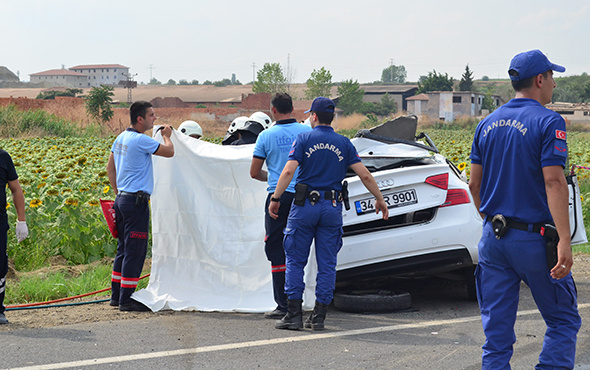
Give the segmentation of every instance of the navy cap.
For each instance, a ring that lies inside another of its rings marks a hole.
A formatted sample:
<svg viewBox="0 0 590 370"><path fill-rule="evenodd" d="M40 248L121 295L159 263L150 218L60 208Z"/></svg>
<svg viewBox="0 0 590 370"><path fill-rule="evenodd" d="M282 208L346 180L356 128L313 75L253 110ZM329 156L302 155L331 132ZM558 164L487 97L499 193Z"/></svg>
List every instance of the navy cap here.
<svg viewBox="0 0 590 370"><path fill-rule="evenodd" d="M545 55L539 50L533 50L517 54L511 61L509 70L508 72L512 81L521 81L545 72L551 70L559 72L565 72L565 67L551 63Z"/></svg>
<svg viewBox="0 0 590 370"><path fill-rule="evenodd" d="M310 109L304 112L304 113L308 113L312 111L317 112L326 112L333 113L335 110L335 103L331 100L325 97L318 97L313 100L312 105Z"/></svg>

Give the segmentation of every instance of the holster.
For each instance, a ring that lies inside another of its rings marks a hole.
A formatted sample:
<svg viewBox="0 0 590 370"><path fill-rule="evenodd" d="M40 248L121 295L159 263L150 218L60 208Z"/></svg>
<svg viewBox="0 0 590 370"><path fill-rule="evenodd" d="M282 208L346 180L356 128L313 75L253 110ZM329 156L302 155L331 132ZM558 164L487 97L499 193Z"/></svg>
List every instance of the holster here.
<svg viewBox="0 0 590 370"><path fill-rule="evenodd" d="M556 265L558 260L557 251L557 245L559 241L559 236L556 229L554 225L550 224L544 224L542 234L546 240L547 264L550 270Z"/></svg>
<svg viewBox="0 0 590 370"><path fill-rule="evenodd" d="M144 203L145 202L149 202L150 196L151 195L142 191L140 191L136 193L135 200L135 206L137 207Z"/></svg>
<svg viewBox="0 0 590 370"><path fill-rule="evenodd" d="M348 186L348 182L345 180L344 182L343 180L341 194L342 199L341 199L347 211L350 209L349 196Z"/></svg>
<svg viewBox="0 0 590 370"><path fill-rule="evenodd" d="M295 195L293 203L298 206L304 206L305 204L305 200L307 196L308 185L302 183L298 183L295 187Z"/></svg>

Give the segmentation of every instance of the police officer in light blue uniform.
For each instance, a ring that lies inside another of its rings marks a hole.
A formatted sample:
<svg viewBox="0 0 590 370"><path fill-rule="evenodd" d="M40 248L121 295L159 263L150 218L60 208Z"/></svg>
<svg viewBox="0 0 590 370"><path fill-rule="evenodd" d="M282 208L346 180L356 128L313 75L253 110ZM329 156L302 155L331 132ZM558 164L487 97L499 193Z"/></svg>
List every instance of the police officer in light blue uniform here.
<svg viewBox="0 0 590 370"><path fill-rule="evenodd" d="M509 73L516 94L515 98L499 108L479 123L474 137L471 156L472 166L469 186L474 199L485 220L482 237L479 246L479 262L476 273L477 291L486 341L483 346L482 369L509 369L515 339L514 326L517 312L521 280L528 285L547 326L543 347L536 369L570 369L574 367L576 336L582 322L577 309L577 295L571 272L573 261L571 249L568 209L568 190L563 171L567 157L566 129L564 120L560 115L542 106L550 102L555 84L552 71L565 72L564 67L551 63L540 50L533 50L516 55L511 61ZM557 247L557 263L548 261L548 245L546 237L555 228L559 236Z"/></svg>
<svg viewBox="0 0 590 370"><path fill-rule="evenodd" d="M174 156L174 147L170 137L172 130L171 126L165 126L162 131L163 145L143 133L153 128L153 123L157 118L151 104L146 101L136 101L130 107L131 126L118 135L113 144L107 165L107 174L113 190L117 194L114 205L118 235L118 243L117 252L113 265L112 280L111 284L112 290L110 305L117 307L122 311L149 311L148 307L132 299L131 295L135 291L143 266L147 251L150 212L149 207L149 199L153 189L153 176L152 155L170 157Z"/></svg>
<svg viewBox="0 0 590 370"><path fill-rule="evenodd" d="M302 300L304 288L304 269L309 256L311 243L315 239L316 255L318 270L316 282L316 302L310 317L306 322L306 326L315 330L323 330L327 309L332 300L336 276L337 254L342 245L342 181L345 177L348 167L354 170L368 190L376 197L376 213L382 212L384 220L388 218L388 208L372 175L361 162L356 150L349 139L336 133L330 125L334 117L335 104L329 98L319 97L312 102L310 119L313 130L298 135L269 203L269 213L273 218L277 218L282 196L298 168L299 170L295 197L285 230L286 276L285 290L288 298L288 310L286 315L274 325L277 329L298 329L303 328L302 311Z"/></svg>

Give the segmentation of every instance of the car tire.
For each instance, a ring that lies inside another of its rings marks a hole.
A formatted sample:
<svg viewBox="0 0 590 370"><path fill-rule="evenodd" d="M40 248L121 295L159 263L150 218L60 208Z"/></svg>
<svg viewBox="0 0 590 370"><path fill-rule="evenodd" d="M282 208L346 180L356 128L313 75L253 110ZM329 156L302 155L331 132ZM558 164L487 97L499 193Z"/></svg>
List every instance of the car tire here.
<svg viewBox="0 0 590 370"><path fill-rule="evenodd" d="M390 312L408 309L411 307L411 297L409 293L404 291L374 290L358 290L360 291L338 292L334 293L334 308L341 311L358 313L369 312Z"/></svg>

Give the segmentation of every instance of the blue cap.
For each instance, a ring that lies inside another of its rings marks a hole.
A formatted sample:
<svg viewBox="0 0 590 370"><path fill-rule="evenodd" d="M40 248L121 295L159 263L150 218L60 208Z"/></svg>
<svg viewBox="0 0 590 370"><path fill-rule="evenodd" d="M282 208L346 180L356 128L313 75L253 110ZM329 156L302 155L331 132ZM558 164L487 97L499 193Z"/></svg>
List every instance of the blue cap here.
<svg viewBox="0 0 590 370"><path fill-rule="evenodd" d="M318 97L313 100L312 105L310 109L304 112L304 113L308 113L312 111L315 112L326 112L333 113L335 110L335 103L331 100L325 97Z"/></svg>
<svg viewBox="0 0 590 370"><path fill-rule="evenodd" d="M565 67L551 63L545 55L539 50L533 50L517 54L511 61L509 70L508 72L512 81L521 81L545 72L551 70L559 72L565 72Z"/></svg>

